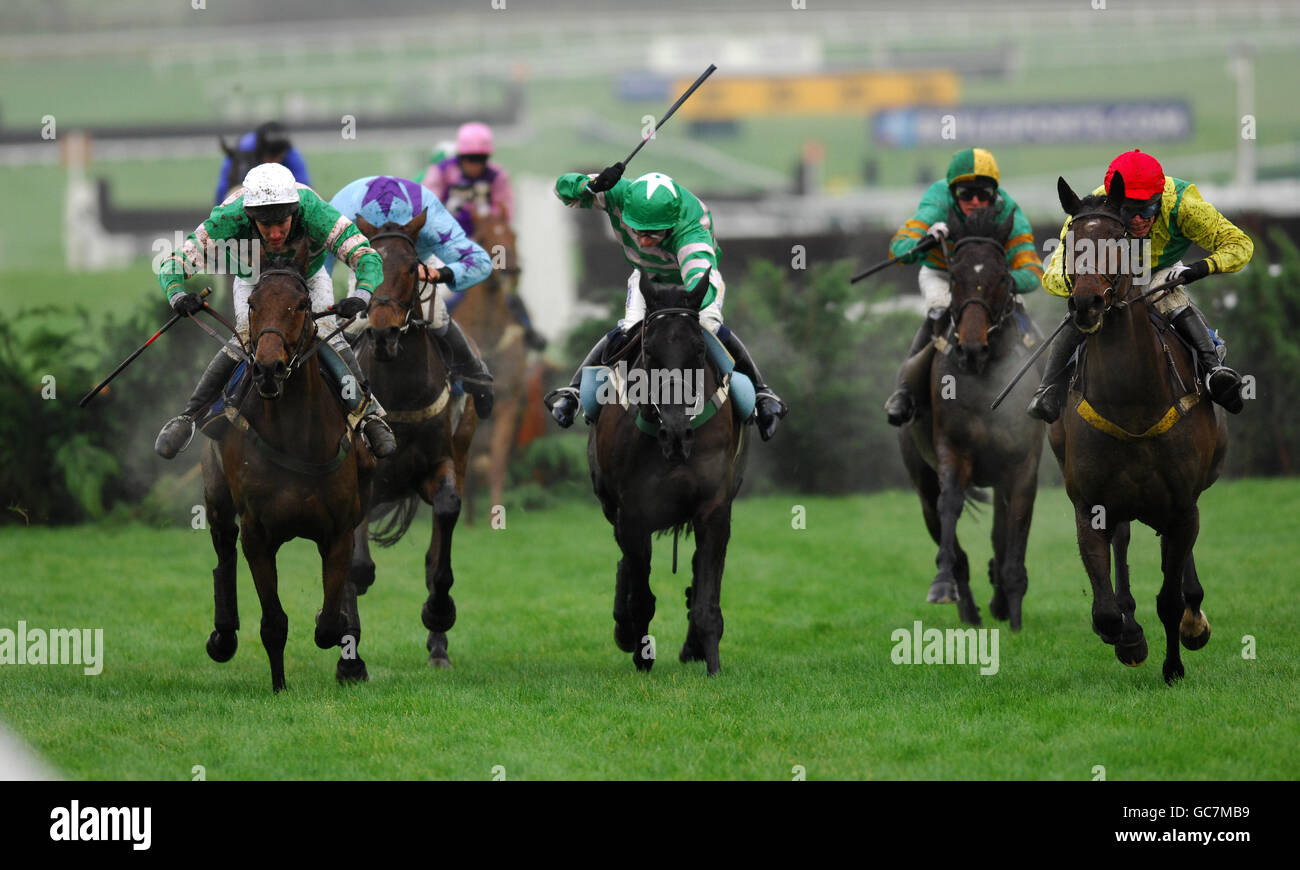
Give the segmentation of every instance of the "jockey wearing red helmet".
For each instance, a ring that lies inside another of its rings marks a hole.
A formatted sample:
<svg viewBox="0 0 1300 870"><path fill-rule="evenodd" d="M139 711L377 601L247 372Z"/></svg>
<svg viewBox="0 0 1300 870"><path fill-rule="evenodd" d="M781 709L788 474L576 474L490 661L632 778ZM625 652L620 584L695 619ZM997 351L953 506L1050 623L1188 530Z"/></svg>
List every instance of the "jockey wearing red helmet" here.
<svg viewBox="0 0 1300 870"><path fill-rule="evenodd" d="M1236 272L1248 263L1253 253L1253 241L1202 198L1194 184L1165 174L1161 164L1150 155L1135 149L1117 156L1109 166L1102 185L1092 195L1106 194L1110 206L1117 206L1130 238L1150 239L1151 286L1178 279L1182 283L1153 298L1152 307L1167 319L1198 357L1211 398L1233 414L1243 409L1240 375L1222 364L1222 346L1216 347L1212 332L1192 303L1183 286L1211 274ZM1054 342L1043 379L1028 408L1031 415L1051 423L1059 417L1073 353L1086 336L1073 326L1064 330ZM1062 244L1056 248L1043 276L1043 287L1053 295L1069 297L1063 265L1069 219L1061 231ZM1193 243L1209 252L1207 257L1188 266L1180 260Z"/></svg>

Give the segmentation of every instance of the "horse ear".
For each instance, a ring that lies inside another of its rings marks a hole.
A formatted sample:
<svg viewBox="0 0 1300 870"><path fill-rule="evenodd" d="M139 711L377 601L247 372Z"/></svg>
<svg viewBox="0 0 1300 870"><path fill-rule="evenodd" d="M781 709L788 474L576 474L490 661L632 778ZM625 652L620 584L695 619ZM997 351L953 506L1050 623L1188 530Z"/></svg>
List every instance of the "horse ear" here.
<svg viewBox="0 0 1300 870"><path fill-rule="evenodd" d="M712 270L710 266L704 273L687 296L686 306L692 310L699 310L704 299L709 290Z"/></svg>
<svg viewBox="0 0 1300 870"><path fill-rule="evenodd" d="M307 234L303 233L293 245L293 263L298 272L304 276L308 274L307 268L312 256L310 240Z"/></svg>
<svg viewBox="0 0 1300 870"><path fill-rule="evenodd" d="M1058 177L1058 196L1063 209L1065 213L1072 216L1077 213L1080 205L1079 197L1075 193L1063 177Z"/></svg>
<svg viewBox="0 0 1300 870"><path fill-rule="evenodd" d="M354 222L359 230L369 239L378 233L378 228L369 222L358 213L355 216Z"/></svg>
<svg viewBox="0 0 1300 870"><path fill-rule="evenodd" d="M226 142L223 136L219 136L218 139L219 145L221 149L227 156L233 160L235 156L235 152Z"/></svg>
<svg viewBox="0 0 1300 870"><path fill-rule="evenodd" d="M1118 206L1123 203L1126 197L1125 184L1122 174L1117 170L1113 176L1107 192L1107 200L1113 205Z"/></svg>
<svg viewBox="0 0 1300 870"><path fill-rule="evenodd" d="M403 232L414 241L415 241L427 221L427 206L419 215L403 226Z"/></svg>

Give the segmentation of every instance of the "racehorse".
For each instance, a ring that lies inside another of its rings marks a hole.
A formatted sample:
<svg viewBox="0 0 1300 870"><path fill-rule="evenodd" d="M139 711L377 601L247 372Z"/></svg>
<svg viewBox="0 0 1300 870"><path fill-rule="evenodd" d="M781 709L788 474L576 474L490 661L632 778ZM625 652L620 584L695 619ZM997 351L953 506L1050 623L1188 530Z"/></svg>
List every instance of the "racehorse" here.
<svg viewBox="0 0 1300 870"><path fill-rule="evenodd" d="M526 356L523 327L517 322L508 307L507 299L516 289L519 274L515 234L504 217L494 215L479 219L475 241L488 253L494 263L491 275L464 296L455 309L456 320L483 351L484 361L493 375L494 404L491 418L483 423L489 429L486 438L480 433L473 454L465 493L468 521L473 522L475 485L480 476L486 476L492 506L501 505L507 466L523 406Z"/></svg>
<svg viewBox="0 0 1300 870"><path fill-rule="evenodd" d="M428 633L429 664L450 668L446 633L455 622L456 610L449 591L454 581L451 563L452 535L459 515L469 449L477 423L472 403L466 403L463 395L453 400L447 365L426 334L429 323L421 318L418 272L421 261L414 244L428 215L425 211L403 226L392 221L377 228L358 215L355 222L384 260L384 279L370 300L368 311L369 326L355 349L357 357L374 393L385 407L398 444L397 452L379 461L373 478L375 514L356 528L349 582L362 595L375 579L375 567L369 551L369 521L393 512L387 523L375 532L374 541L388 547L406 534L421 499L433 507L434 519L431 540L425 556L427 599L420 614Z"/></svg>
<svg viewBox="0 0 1300 870"><path fill-rule="evenodd" d="M351 654L345 638L360 639L355 596L345 590L353 530L364 514L368 469L374 465L362 441L350 432L346 413L323 379L315 350L319 342L303 271L311 257L305 238L297 243L294 269L264 268L248 301L252 388L236 408L228 404L224 412L231 425L219 442L207 441L202 458L206 511L218 564L214 571L215 627L207 642L207 652L217 662L229 661L237 649L236 540L242 531L243 552L251 570L262 608L261 637L269 658L274 692L285 688L284 657L288 620L279 600L276 554L282 544L298 536L315 541L322 559L324 599L316 618L315 641L320 648L345 647L335 672L340 681L366 679L365 661Z"/></svg>
<svg viewBox="0 0 1300 870"><path fill-rule="evenodd" d="M920 498L928 531L940 548L936 561L939 570L926 596L929 603L957 602L961 621L979 626L980 614L969 587L969 559L957 540L956 526L966 500L986 498L972 487L993 487L994 511L992 538L994 556L989 563L989 577L995 591L988 607L995 618L1009 621L1013 632L1022 626L1022 602L1028 586L1025 555L1035 499L1044 425L1013 408L1022 396L1026 404L1033 393L1026 380L1012 399L993 412L989 406L1002 385L1013 376L1027 350L1019 328L1011 276L1006 263L1005 244L1013 225L1010 217L998 225L995 209L980 209L962 222L952 218L954 248L950 260L952 324L947 334L936 339L926 388L931 400L898 435L902 458Z"/></svg>
<svg viewBox="0 0 1300 870"><path fill-rule="evenodd" d="M1204 593L1195 568L1193 549L1199 530L1198 498L1220 475L1227 446L1226 413L1209 401L1189 351L1168 340L1174 333L1141 295L1131 272L1121 274L1116 262L1103 267L1086 274L1065 275L1070 292L1068 307L1075 326L1086 334L1066 405L1052 432L1052 444L1065 474L1066 490L1074 506L1080 552L1093 589L1092 628L1125 665L1138 666L1147 658L1147 645L1130 591L1126 556L1132 519L1143 522L1160 534L1163 582L1155 603L1166 634L1166 654L1161 671L1167 684L1185 675L1178 642L1190 650L1202 649L1209 640L1210 626L1201 609ZM1057 190L1076 242L1103 251L1128 242L1126 226L1118 211L1124 199L1123 177L1116 173L1109 194L1079 198L1062 177ZM1114 546L1118 592L1111 590L1110 546Z"/></svg>
<svg viewBox="0 0 1300 870"><path fill-rule="evenodd" d="M253 150L242 150L228 146L223 136L219 137L218 141L221 148L230 161L222 184L221 199L225 198L238 189L242 189L243 180L249 171L257 162L256 155Z"/></svg>
<svg viewBox="0 0 1300 870"><path fill-rule="evenodd" d="M745 427L733 418L731 397L696 429L686 401L675 403L660 398L642 405L604 407L589 433L588 455L593 487L622 552L617 571L614 610L616 645L631 654L638 670L649 671L655 661L648 628L655 612L655 597L649 587L652 532L694 530L696 547L692 562L692 583L687 590L688 632L678 658L683 662L704 660L709 676L720 671L719 642L723 633L720 588L730 530L731 506L742 480L746 450ZM699 322L699 309L710 283L708 271L691 292L653 288L642 277L642 291L648 307L638 335L620 353L641 350L635 365L629 364L628 378L660 372L704 372L703 397L715 396L721 380L708 364L705 337ZM641 426L656 434L648 438Z"/></svg>

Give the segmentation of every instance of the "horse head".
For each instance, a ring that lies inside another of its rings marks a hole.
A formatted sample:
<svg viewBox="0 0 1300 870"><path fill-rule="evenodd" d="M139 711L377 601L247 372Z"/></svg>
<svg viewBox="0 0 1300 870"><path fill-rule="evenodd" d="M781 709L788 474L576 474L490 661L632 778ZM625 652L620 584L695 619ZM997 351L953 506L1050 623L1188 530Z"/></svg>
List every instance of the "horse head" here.
<svg viewBox="0 0 1300 870"><path fill-rule="evenodd" d="M955 350L957 364L961 369L981 374L990 359L990 335L1013 313L1014 301L1012 277L1006 262L1006 243L1010 236L1014 219L1011 214L999 223L996 210L992 206L975 211L963 221L951 212L949 226L954 227L952 260L949 265L952 310L957 339Z"/></svg>
<svg viewBox="0 0 1300 870"><path fill-rule="evenodd" d="M1121 269L1120 262L1128 262L1128 257L1120 251L1116 257L1110 255L1128 239L1127 229L1119 210L1124 198L1124 180L1117 172L1112 179L1109 195L1090 195L1080 199L1063 178L1058 178L1058 195L1063 209L1070 218L1066 243L1069 247L1063 252L1062 269L1069 294L1068 308L1078 329L1087 334L1095 332L1101 327L1103 316L1111 305L1122 302L1131 284L1132 274ZM1066 265L1073 264L1073 271Z"/></svg>
<svg viewBox="0 0 1300 870"><path fill-rule="evenodd" d="M311 308L309 291L304 275L311 257L309 241L304 233L295 241L289 243L292 256L292 268L270 267L265 250L261 255L262 268L257 282L248 300L253 379L263 399L276 399L282 394L284 382L292 372L298 358L310 345L316 336L316 325Z"/></svg>
<svg viewBox="0 0 1300 870"><path fill-rule="evenodd" d="M494 276L499 276L501 282L490 282L504 287L507 281L516 281L519 268L516 256L516 234L504 216L494 214L478 220L477 230L475 240L487 253L492 262Z"/></svg>
<svg viewBox="0 0 1300 870"><path fill-rule="evenodd" d="M649 399L646 417L658 423L657 437L664 456L670 463L681 463L689 459L694 439L693 418L701 409L705 387L704 376L707 352L699 321L700 307L708 291L711 274L710 268L689 292L674 288L656 289L642 273L641 288L647 307L642 326L642 355Z"/></svg>
<svg viewBox="0 0 1300 870"><path fill-rule="evenodd" d="M242 183L247 174L257 163L254 152L250 150L241 150L227 144L224 138L219 136L218 142L221 149L228 159L229 163L223 183L222 199L227 198L242 189Z"/></svg>
<svg viewBox="0 0 1300 870"><path fill-rule="evenodd" d="M412 318L419 319L419 269L422 262L415 243L427 219L427 208L403 226L391 221L378 228L358 214L355 220L358 227L383 259L383 279L371 299L367 314L369 325L368 329L377 361L392 361L399 353L401 335L409 328Z"/></svg>

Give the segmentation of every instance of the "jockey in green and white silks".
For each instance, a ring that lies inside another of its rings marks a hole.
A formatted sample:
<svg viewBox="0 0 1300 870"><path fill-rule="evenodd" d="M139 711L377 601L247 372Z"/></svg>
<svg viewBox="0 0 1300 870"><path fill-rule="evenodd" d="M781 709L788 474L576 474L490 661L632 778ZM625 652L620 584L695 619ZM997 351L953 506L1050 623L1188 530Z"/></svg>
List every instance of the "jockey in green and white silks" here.
<svg viewBox="0 0 1300 870"><path fill-rule="evenodd" d="M908 381L928 371L928 361L916 355L929 352L931 339L947 327L951 297L948 264L943 242L949 234L948 219L960 222L984 207L996 209L999 222L1012 218L1011 233L1004 246L1007 266L1013 283L1013 297L1023 328L1041 339L1024 312L1021 295L1039 289L1043 273L1042 261L1035 249L1031 226L1017 203L1000 186L1000 173L992 153L982 148L967 148L953 155L945 177L936 181L925 191L914 215L891 238L890 253L899 263L921 263L918 279L927 314L909 349L908 358L898 375L897 388L884 405L890 424L900 426L912 419L925 396ZM939 241L936 247L916 249L926 238Z"/></svg>
<svg viewBox="0 0 1300 870"><path fill-rule="evenodd" d="M715 334L735 360L736 368L753 380L757 398L755 409L761 438L769 440L788 408L766 384L741 340L723 324L722 309L726 287L718 265L718 252L710 212L700 200L667 175L652 171L632 181L622 179L623 166L620 162L593 176L573 172L560 176L555 185L556 196L568 207L603 209L633 270L628 280L625 313L617 328L602 338L579 367L570 384L552 392L546 400L561 427L571 426L579 405L579 384L584 367L598 364L607 348L612 351L645 316L646 305L639 286L643 272L653 286L692 289L707 272L711 282L701 304L700 324Z"/></svg>
<svg viewBox="0 0 1300 870"><path fill-rule="evenodd" d="M290 263L290 243L306 235L312 256L305 274L313 311L322 312L334 304L333 282L323 266L327 252L348 264L358 275L356 294L337 304L338 315L347 318L365 310L368 297L382 280L382 260L355 225L306 186L296 182L291 172L280 164L264 163L249 170L241 189L229 195L159 268L159 282L172 308L179 314L193 314L203 307L200 298L184 289L184 279L212 265L223 266L233 272L235 324L246 344L249 326L248 299L253 289L253 262L243 262L239 256L232 257L231 242L246 242L258 247L271 268ZM347 342L339 333L320 349L321 362L360 425L376 456L385 457L397 446L379 403L366 389L366 380ZM163 458L173 458L193 437L197 415L217 398L239 362L236 340L232 338L229 349L222 349L209 364L184 410L164 426L154 446ZM316 320L317 334L333 332L337 325L333 316ZM214 252L226 262L211 264L207 261ZM349 376L356 389L344 388Z"/></svg>

